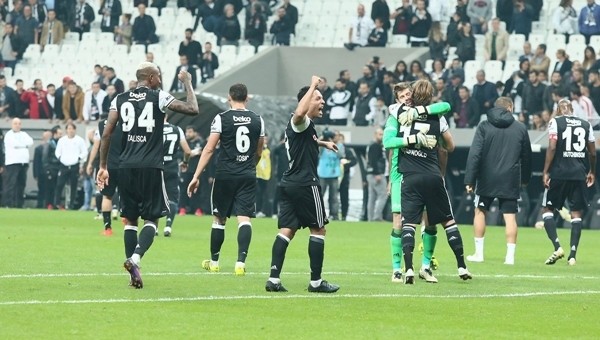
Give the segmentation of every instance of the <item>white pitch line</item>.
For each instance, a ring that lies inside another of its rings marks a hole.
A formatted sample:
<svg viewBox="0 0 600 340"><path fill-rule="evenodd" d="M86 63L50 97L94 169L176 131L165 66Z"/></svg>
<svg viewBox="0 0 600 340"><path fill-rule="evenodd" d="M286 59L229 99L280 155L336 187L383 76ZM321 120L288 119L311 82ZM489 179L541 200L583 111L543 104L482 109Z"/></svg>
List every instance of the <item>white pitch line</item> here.
<svg viewBox="0 0 600 340"><path fill-rule="evenodd" d="M110 304L133 303L158 303L181 302L207 301L230 300L258 300L281 299L348 299L371 298L420 298L443 299L462 299L475 298L479 299L496 298L517 298L547 296L572 295L585 295L600 294L600 291L551 291L549 292L534 292L518 293L465 295L467 294L455 295L436 295L428 294L424 295L406 294L332 294L326 295L320 294L304 295L296 294L274 293L270 295L208 296L185 297L134 299L94 299L72 300L34 300L6 301L0 302L0 306L29 305L46 305L69 304Z"/></svg>
<svg viewBox="0 0 600 340"><path fill-rule="evenodd" d="M22 274L8 274L0 275L0 279L42 278L57 278L80 277L107 277L129 275L125 272L115 273L44 273ZM475 273L474 278L490 278L503 279L507 278L536 279L580 279L591 280L600 279L600 276L555 275L547 275L517 274L513 275L507 274L479 274ZM204 276L219 275L230 276L234 274L229 272L211 273L203 271L201 272L144 272L142 276ZM391 273L383 272L324 272L323 275L354 276L362 276L366 275L379 276L389 276ZM270 272L246 272L246 275L251 275L268 276ZM309 272L283 272L283 275L309 275ZM436 274L436 276L445 277L453 277L457 275L453 274Z"/></svg>

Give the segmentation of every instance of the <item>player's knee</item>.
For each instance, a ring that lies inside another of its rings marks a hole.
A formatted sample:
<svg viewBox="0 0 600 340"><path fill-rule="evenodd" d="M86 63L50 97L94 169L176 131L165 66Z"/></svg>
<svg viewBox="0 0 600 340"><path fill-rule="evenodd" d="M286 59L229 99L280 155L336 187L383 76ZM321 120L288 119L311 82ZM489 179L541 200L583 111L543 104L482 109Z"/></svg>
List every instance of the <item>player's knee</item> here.
<svg viewBox="0 0 600 340"><path fill-rule="evenodd" d="M326 234L326 228L324 227L322 228L315 228L310 230L311 235L316 235L325 236Z"/></svg>
<svg viewBox="0 0 600 340"><path fill-rule="evenodd" d="M291 241L294 238L296 231L295 229L287 228L280 228L279 233L287 238Z"/></svg>

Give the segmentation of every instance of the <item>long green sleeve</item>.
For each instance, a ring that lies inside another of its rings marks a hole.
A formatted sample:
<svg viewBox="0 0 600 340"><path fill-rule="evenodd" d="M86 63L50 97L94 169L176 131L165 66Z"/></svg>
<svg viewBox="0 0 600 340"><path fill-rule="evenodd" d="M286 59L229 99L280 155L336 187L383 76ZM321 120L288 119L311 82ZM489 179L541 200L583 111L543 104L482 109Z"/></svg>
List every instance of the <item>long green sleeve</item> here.
<svg viewBox="0 0 600 340"><path fill-rule="evenodd" d="M446 102L439 102L427 106L427 110L430 115L441 115L450 112L451 108L450 104Z"/></svg>
<svg viewBox="0 0 600 340"><path fill-rule="evenodd" d="M383 136L383 145L385 149L389 149L400 148L407 146L405 140L403 137L398 137L399 125L397 118L392 115L390 115L387 120L385 126Z"/></svg>

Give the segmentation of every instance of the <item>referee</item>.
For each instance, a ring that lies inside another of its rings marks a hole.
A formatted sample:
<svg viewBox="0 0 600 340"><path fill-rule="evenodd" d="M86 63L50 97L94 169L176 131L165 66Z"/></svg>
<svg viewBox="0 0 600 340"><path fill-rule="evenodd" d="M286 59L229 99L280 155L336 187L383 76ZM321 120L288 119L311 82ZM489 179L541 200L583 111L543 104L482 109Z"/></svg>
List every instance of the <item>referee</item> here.
<svg viewBox="0 0 600 340"><path fill-rule="evenodd" d="M68 123L66 127L67 135L60 138L58 141L55 152L56 158L60 161L57 183L57 189L55 193L54 202L55 207L61 206L62 193L67 182L70 184L70 194L69 209L75 209L75 203L77 195L77 184L79 175L83 165L86 160L88 152L88 148L84 139L76 134L76 127L74 123Z"/></svg>

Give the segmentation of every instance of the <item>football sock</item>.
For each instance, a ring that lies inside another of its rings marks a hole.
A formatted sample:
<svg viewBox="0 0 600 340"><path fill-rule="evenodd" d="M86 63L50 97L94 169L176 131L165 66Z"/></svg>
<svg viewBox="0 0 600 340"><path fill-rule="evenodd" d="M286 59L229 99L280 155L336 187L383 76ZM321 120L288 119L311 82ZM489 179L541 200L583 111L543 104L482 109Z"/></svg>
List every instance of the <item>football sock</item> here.
<svg viewBox="0 0 600 340"><path fill-rule="evenodd" d="M212 224L210 243L211 261L218 261L219 259L220 252L225 236L225 226L215 223Z"/></svg>
<svg viewBox="0 0 600 340"><path fill-rule="evenodd" d="M554 218L554 214L551 212L545 212L547 213L543 213L544 226L548 237L551 241L553 244L555 252L559 247L560 249L560 244L557 233L556 227L556 223Z"/></svg>
<svg viewBox="0 0 600 340"><path fill-rule="evenodd" d="M138 236L137 238L138 227L136 226L130 225L126 225L124 228L124 240L125 252L126 258L130 258L133 254L138 243Z"/></svg>
<svg viewBox="0 0 600 340"><path fill-rule="evenodd" d="M169 202L169 211L166 217L166 227L172 227L173 222L177 213L177 206L175 203L171 202Z"/></svg>
<svg viewBox="0 0 600 340"><path fill-rule="evenodd" d="M99 213L101 212L102 208L101 208L103 196L100 192L96 192L95 196L96 208L96 212Z"/></svg>
<svg viewBox="0 0 600 340"><path fill-rule="evenodd" d="M105 230L111 228L111 212L109 211L107 212L103 211L102 214L104 226Z"/></svg>
<svg viewBox="0 0 600 340"><path fill-rule="evenodd" d="M484 250L484 237L479 238L475 237L474 239L475 245L475 256L483 258Z"/></svg>
<svg viewBox="0 0 600 340"><path fill-rule="evenodd" d="M516 244L512 243L507 243L507 250L505 260L505 262L510 264L514 263L515 253L516 248Z"/></svg>
<svg viewBox="0 0 600 340"><path fill-rule="evenodd" d="M422 235L423 243L423 249L422 266L425 268L429 268L431 263L432 258L437 240L437 228L434 226L429 226L425 228L425 229Z"/></svg>
<svg viewBox="0 0 600 340"><path fill-rule="evenodd" d="M310 261L311 281L316 281L321 279L322 268L324 259L324 243L325 235L311 235L309 239L308 249L308 253Z"/></svg>
<svg viewBox="0 0 600 340"><path fill-rule="evenodd" d="M238 225L238 233L237 237L238 245L238 262L245 262L247 256L252 235L252 228L250 222L243 222Z"/></svg>
<svg viewBox="0 0 600 340"><path fill-rule="evenodd" d="M138 245L136 247L134 254L138 254L142 258L147 251L148 251L152 244L156 233L157 227L153 222L146 221L139 235Z"/></svg>
<svg viewBox="0 0 600 340"><path fill-rule="evenodd" d="M402 247L401 230L393 229L392 230L390 238L390 243L392 259L392 263L393 271L401 271L402 255Z"/></svg>
<svg viewBox="0 0 600 340"><path fill-rule="evenodd" d="M279 279L288 245L289 245L290 239L285 236L281 234L278 234L275 239L272 249L272 257L270 275L270 279L275 279ZM277 283L273 280L270 281Z"/></svg>
<svg viewBox="0 0 600 340"><path fill-rule="evenodd" d="M464 257L464 252L462 238L460 233L456 224L449 225L445 229L447 237L448 243L450 247L455 255L457 262L457 268L466 268Z"/></svg>
<svg viewBox="0 0 600 340"><path fill-rule="evenodd" d="M405 265L406 270L413 269L413 255L415 243L415 232L416 230L414 226L408 225L404 225L402 229L402 248L404 257Z"/></svg>
<svg viewBox="0 0 600 340"><path fill-rule="evenodd" d="M575 258L577 250L581 235L582 226L582 222L581 218L573 218L571 222L571 248L569 258Z"/></svg>

